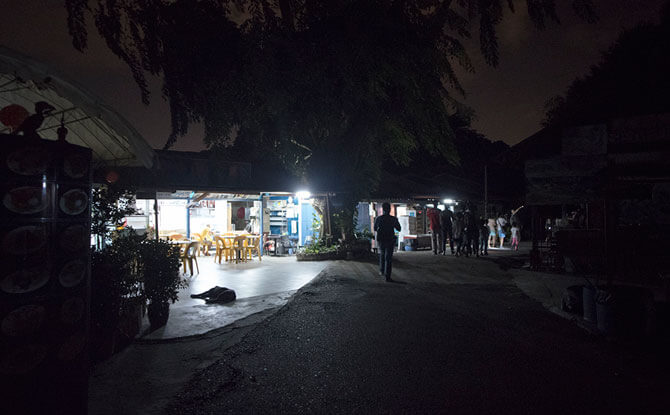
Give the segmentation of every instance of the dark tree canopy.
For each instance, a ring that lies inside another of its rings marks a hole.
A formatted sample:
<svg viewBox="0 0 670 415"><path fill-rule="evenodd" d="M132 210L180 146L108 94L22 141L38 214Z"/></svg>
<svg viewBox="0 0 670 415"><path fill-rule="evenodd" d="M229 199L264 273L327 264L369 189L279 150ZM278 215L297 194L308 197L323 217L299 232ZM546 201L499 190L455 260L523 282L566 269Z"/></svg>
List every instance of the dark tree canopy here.
<svg viewBox="0 0 670 415"><path fill-rule="evenodd" d="M670 1L664 7L659 24L644 23L622 33L613 45L604 53L600 62L592 67L589 74L572 82L565 95L551 98L545 105L546 115L543 124L547 126L566 126L602 122L612 118L666 112L670 111L670 101L668 97L670 90Z"/></svg>
<svg viewBox="0 0 670 415"><path fill-rule="evenodd" d="M476 32L486 61L494 66L498 61L496 27L505 12L522 3L539 28L549 20L558 21L553 0L226 0L67 0L68 22L75 48L86 49L86 16L90 14L109 48L129 65L146 103L149 99L145 73L163 76L163 93L170 103L173 129L165 147L187 132L190 122L204 123L206 145L220 149L244 140L249 151L273 153L284 165L302 175L318 168L319 174L307 176L335 179L335 188L352 191L359 196L376 186L382 162L389 159L398 164L407 165L412 154L427 154L456 161L449 115L467 111L458 99L464 94L453 69L456 64L471 72L474 68L460 41ZM589 21L595 20L591 0L571 0L576 13Z"/></svg>

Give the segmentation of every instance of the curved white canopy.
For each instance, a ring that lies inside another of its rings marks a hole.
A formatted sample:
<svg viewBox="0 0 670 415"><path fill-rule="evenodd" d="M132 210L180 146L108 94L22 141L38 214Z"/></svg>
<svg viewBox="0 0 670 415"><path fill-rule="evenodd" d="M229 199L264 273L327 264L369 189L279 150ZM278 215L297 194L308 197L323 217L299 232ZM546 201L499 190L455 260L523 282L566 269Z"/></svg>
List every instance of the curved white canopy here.
<svg viewBox="0 0 670 415"><path fill-rule="evenodd" d="M81 87L55 73L46 66L20 54L0 46L0 109L12 104L20 105L30 113L34 113L36 102L45 101L56 109L46 118L37 132L42 138L56 140L57 136L56 132L63 116L65 126L69 131L66 138L68 142L93 149L94 160L98 165L137 166L152 167L154 160L154 151L139 133L121 116L95 96ZM9 128L0 123L0 132L9 133Z"/></svg>

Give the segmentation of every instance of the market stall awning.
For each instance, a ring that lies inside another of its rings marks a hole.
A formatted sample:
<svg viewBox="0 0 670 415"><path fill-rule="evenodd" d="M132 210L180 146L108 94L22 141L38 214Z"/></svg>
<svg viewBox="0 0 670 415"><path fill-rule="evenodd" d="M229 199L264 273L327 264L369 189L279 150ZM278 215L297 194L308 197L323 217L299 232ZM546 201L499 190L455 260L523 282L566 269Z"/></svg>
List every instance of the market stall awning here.
<svg viewBox="0 0 670 415"><path fill-rule="evenodd" d="M57 136L56 131L61 124L61 118L68 130L67 141L73 144L84 146L92 149L95 162L100 165L153 167L154 151L138 132L121 116L95 96L86 90L61 76L45 65L20 54L0 46L0 110L9 106L21 112L21 107L31 114L35 112L35 103L43 101L55 108L44 120L37 132L42 138L56 140ZM10 133L13 127L0 123L0 132Z"/></svg>

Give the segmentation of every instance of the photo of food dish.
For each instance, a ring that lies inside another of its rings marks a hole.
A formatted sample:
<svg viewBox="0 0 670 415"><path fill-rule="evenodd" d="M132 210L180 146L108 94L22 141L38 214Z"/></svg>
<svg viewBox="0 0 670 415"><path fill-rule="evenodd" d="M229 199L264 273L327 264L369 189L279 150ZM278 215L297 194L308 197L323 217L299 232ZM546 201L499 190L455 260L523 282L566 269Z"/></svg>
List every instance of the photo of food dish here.
<svg viewBox="0 0 670 415"><path fill-rule="evenodd" d="M10 190L3 198L3 205L9 210L15 213L22 214L33 214L43 211L48 205L48 201L46 188L35 186L22 186Z"/></svg>
<svg viewBox="0 0 670 415"><path fill-rule="evenodd" d="M34 291L44 286L48 282L49 278L48 270L40 266L41 267L36 267L18 270L6 276L0 283L0 289L6 293L11 294L21 294Z"/></svg>
<svg viewBox="0 0 670 415"><path fill-rule="evenodd" d="M62 286L68 288L73 287L79 284L84 278L86 270L86 265L84 261L78 260L74 260L66 263L60 271L59 274L59 281Z"/></svg>
<svg viewBox="0 0 670 415"><path fill-rule="evenodd" d="M66 228L61 232L59 239L60 247L64 250L71 253L77 253L87 249L89 235L86 228L81 225L74 225Z"/></svg>
<svg viewBox="0 0 670 415"><path fill-rule="evenodd" d="M44 148L36 147L27 147L14 151L8 155L6 161L8 168L15 173L22 175L36 175L44 173L49 166L50 158L49 154Z"/></svg>
<svg viewBox="0 0 670 415"><path fill-rule="evenodd" d="M10 312L2 321L0 328L2 333L10 337L20 337L30 335L36 333L43 323L45 315L45 307L40 305L33 305L24 305Z"/></svg>
<svg viewBox="0 0 670 415"><path fill-rule="evenodd" d="M61 321L66 324L73 324L79 321L83 317L85 309L85 303L83 299L78 297L73 297L64 301L61 308L60 317Z"/></svg>
<svg viewBox="0 0 670 415"><path fill-rule="evenodd" d="M47 236L46 227L43 225L29 225L19 227L8 232L4 237L2 241L2 247L4 252L16 255L24 255L43 250L47 241Z"/></svg>
<svg viewBox="0 0 670 415"><path fill-rule="evenodd" d="M24 374L29 372L40 364L46 356L47 349L46 346L37 344L29 344L27 345L21 345L8 350L0 359L0 372L11 374Z"/></svg>
<svg viewBox="0 0 670 415"><path fill-rule="evenodd" d="M88 173L90 164L89 159L85 154L81 153L74 153L66 155L64 162L63 168L66 175L71 178L76 179L82 178Z"/></svg>
<svg viewBox="0 0 670 415"><path fill-rule="evenodd" d="M66 192L60 197L59 204L61 210L65 213L69 215L77 215L83 212L87 209L88 203L88 197L86 193L81 190L77 189L73 189Z"/></svg>

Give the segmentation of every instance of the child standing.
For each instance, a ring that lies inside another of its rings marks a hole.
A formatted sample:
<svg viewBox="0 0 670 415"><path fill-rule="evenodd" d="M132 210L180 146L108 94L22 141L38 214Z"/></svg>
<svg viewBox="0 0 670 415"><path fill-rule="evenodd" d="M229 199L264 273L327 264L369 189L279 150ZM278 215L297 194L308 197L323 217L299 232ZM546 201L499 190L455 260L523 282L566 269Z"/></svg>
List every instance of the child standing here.
<svg viewBox="0 0 670 415"><path fill-rule="evenodd" d="M516 251L518 251L520 235L520 229L517 224L516 222L512 224L511 231L512 238L511 247Z"/></svg>

